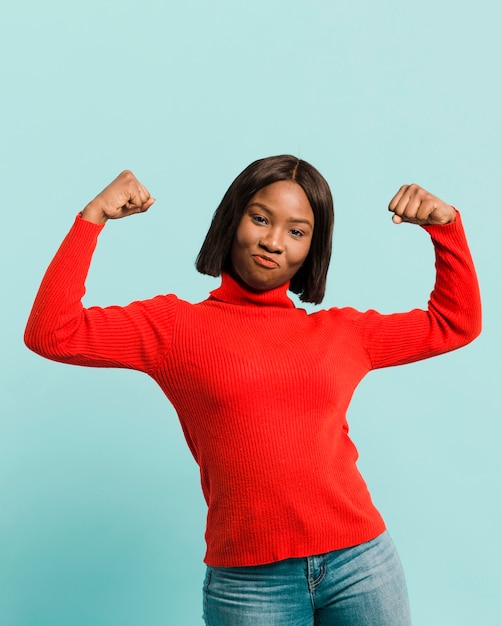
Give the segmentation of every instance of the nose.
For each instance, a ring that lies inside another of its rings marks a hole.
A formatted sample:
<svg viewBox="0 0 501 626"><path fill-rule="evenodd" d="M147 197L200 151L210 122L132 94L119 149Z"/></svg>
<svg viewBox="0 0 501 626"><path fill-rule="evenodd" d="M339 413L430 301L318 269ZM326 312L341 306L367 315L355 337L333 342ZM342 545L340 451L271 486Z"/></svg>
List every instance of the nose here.
<svg viewBox="0 0 501 626"><path fill-rule="evenodd" d="M284 248L282 235L278 229L271 229L263 236L262 236L259 242L259 246L263 249L270 253L281 254Z"/></svg>

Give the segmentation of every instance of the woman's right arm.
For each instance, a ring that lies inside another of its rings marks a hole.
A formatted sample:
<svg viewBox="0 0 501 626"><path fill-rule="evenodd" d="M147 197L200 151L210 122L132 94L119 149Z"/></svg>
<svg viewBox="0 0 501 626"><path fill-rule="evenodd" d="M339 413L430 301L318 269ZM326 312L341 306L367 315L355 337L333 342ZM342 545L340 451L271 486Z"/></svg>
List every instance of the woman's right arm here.
<svg viewBox="0 0 501 626"><path fill-rule="evenodd" d="M123 172L84 209L65 238L45 274L34 303L25 332L25 344L33 351L49 359L80 365L103 367L123 367L147 371L154 369L162 355L169 349L177 300L174 296L158 296L150 300L135 302L125 307L99 307L83 308L82 301L85 291L85 281L98 237L106 221L145 211L153 204L154 200L131 172Z"/></svg>

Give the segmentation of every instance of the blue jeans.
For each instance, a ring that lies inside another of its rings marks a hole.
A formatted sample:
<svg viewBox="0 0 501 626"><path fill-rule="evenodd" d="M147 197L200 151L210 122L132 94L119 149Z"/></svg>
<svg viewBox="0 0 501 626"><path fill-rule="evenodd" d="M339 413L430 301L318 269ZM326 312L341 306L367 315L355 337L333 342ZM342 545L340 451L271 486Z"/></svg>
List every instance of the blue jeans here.
<svg viewBox="0 0 501 626"><path fill-rule="evenodd" d="M406 584L398 555L389 534L385 532L373 540L357 546L307 558L294 558L261 566L221 568L208 566L204 586L204 619L207 626L409 626L411 622Z"/></svg>

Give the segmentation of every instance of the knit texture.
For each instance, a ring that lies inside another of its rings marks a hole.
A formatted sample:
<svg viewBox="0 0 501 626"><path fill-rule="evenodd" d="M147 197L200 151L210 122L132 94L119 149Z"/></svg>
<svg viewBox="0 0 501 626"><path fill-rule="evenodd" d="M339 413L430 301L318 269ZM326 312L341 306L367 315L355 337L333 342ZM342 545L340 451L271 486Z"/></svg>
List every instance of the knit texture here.
<svg viewBox="0 0 501 626"><path fill-rule="evenodd" d="M477 280L459 216L451 225L426 227L435 245L437 278L427 309L386 315L374 311L360 312L350 308L334 308L309 314L293 305L287 294L287 285L265 292L253 292L225 273L220 287L201 303L191 304L169 294L121 307L83 308L84 283L101 227L77 218L46 273L31 312L24 338L28 347L44 357L76 365L132 368L146 373L156 380L177 411L189 447L200 468L202 489L208 506L206 563L213 566L239 566L263 564L287 558L311 555L355 545L374 538L384 530L384 523L357 468L357 451L349 437L346 411L356 386L371 369L407 363L452 350L469 343L480 331L481 312Z"/></svg>

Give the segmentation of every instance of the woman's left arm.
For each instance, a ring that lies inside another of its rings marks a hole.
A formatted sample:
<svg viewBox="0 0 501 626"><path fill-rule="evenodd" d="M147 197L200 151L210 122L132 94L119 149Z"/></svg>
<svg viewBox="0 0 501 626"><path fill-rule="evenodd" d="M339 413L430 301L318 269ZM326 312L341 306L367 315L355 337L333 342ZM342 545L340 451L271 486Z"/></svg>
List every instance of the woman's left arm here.
<svg viewBox="0 0 501 626"><path fill-rule="evenodd" d="M373 368L392 366L427 358L462 347L475 339L481 331L481 306L478 281L459 213L452 207L417 185L402 186L388 205L395 223L408 222L423 226L431 236L435 248L436 262L436 283L430 297L427 310L416 309L405 313L382 315L374 311L367 311L360 319L363 340Z"/></svg>

